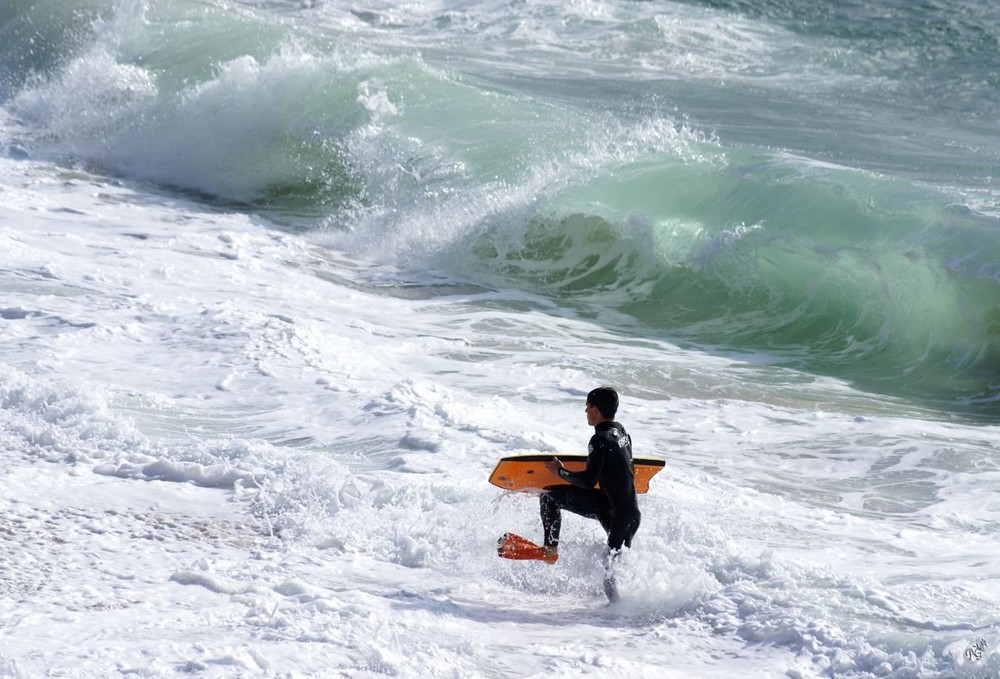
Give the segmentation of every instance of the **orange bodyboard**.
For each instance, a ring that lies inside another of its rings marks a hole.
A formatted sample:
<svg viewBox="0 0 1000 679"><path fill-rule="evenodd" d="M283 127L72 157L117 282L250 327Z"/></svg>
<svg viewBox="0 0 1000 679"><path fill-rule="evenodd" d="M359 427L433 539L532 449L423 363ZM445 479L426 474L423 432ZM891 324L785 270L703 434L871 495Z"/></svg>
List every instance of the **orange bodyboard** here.
<svg viewBox="0 0 1000 679"><path fill-rule="evenodd" d="M547 454L504 457L499 460L489 478L490 483L505 490L518 491L542 490L550 487L571 485L569 482L546 468L545 464L557 456L569 471L580 471L585 470L587 455L559 455ZM641 494L648 492L650 479L665 467L665 461L651 458L633 458L636 492Z"/></svg>

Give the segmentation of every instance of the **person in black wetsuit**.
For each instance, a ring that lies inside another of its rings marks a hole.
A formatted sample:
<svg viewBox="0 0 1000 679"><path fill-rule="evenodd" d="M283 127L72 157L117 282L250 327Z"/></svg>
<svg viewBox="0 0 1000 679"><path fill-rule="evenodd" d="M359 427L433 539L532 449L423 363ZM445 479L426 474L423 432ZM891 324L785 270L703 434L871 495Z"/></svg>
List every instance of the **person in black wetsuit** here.
<svg viewBox="0 0 1000 679"><path fill-rule="evenodd" d="M597 518L608 535L606 572L604 584L607 595L613 601L618 598L612 568L623 546L629 547L640 523L640 515L635 487L630 437L622 425L615 420L619 402L618 392L609 387L600 387L587 394L586 411L588 424L595 427L595 432L589 442L587 465L582 472L571 472L556 458L548 464L549 468L573 485L547 489L540 497L540 511L544 535L543 549L550 557L557 554L561 525L561 510L566 510L590 518Z"/></svg>

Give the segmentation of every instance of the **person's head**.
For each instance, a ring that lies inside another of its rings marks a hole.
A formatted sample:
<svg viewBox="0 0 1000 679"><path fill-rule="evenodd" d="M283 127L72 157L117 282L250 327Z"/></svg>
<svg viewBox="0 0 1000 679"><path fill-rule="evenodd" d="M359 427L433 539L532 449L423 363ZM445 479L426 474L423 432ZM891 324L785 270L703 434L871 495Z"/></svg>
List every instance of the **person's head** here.
<svg viewBox="0 0 1000 679"><path fill-rule="evenodd" d="M613 420L617 412L619 404L619 398L617 392L611 387L602 386L593 390L588 394L586 402L586 410L588 422L592 426L607 420Z"/></svg>

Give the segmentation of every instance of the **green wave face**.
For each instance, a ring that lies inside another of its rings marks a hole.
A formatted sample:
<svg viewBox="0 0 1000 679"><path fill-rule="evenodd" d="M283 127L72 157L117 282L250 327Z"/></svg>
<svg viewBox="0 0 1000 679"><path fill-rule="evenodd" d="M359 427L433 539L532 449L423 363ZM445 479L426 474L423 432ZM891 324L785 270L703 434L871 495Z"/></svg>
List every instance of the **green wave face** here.
<svg viewBox="0 0 1000 679"><path fill-rule="evenodd" d="M866 22L848 12L820 37L738 21L732 29L759 39L743 54L717 29L721 15L676 4L658 8L641 2L617 8L625 18L604 27L572 16L552 23L557 4L536 7L540 25L562 27L566 35L539 34L515 41L521 60L510 59L510 37L526 27L496 5L476 6L488 23L462 22L462 8L400 28L374 14L324 5L320 14L288 2L289 18L242 3L177 0L15 0L0 6L0 105L25 130L23 144L34 155L159 186L312 231L340 248L404 266L434 267L478 283L525 289L587 313L603 308L626 313L645 332L722 351L767 352L770 360L949 409L995 410L1000 394L1000 228L990 209L996 119L989 100L972 107L974 122L961 149L913 129L907 58L864 51ZM723 140L684 119L684 110L715 119ZM953 58L919 76L952 83ZM664 40L692 20L702 27L680 45ZM764 16L780 22L781 3L770 3ZM965 209L978 194L987 209ZM942 104L968 107L958 96ZM783 120L803 123L785 130Z"/></svg>
<svg viewBox="0 0 1000 679"><path fill-rule="evenodd" d="M472 247L483 266L549 295L612 307L671 337L718 347L768 352L790 365L831 375L904 398L990 410L1000 388L1000 263L995 221L948 205L943 197L923 187L855 171L801 163L792 157L732 157L723 165L694 166L677 161L635 166L554 195L515 237L507 226L485 231Z"/></svg>

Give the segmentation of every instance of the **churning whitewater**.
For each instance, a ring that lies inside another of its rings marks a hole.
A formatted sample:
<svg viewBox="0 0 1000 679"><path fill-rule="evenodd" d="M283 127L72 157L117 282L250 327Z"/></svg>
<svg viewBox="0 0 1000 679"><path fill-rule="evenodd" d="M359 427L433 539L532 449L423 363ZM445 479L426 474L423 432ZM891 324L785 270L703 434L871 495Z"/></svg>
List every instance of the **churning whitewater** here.
<svg viewBox="0 0 1000 679"><path fill-rule="evenodd" d="M358 4L297 0L12 0L0 6L0 626L0 677L758 677L1000 677L1000 499L1000 189L1000 10L975 2L816 3L795 1L374 2ZM586 453L585 394L602 383L616 387L635 454L667 461L640 500L642 526L618 565L620 600L609 606L602 590L604 533L596 522L566 514L557 564L498 560L495 541L507 530L539 540L538 498L489 486L487 476L502 455Z"/></svg>

